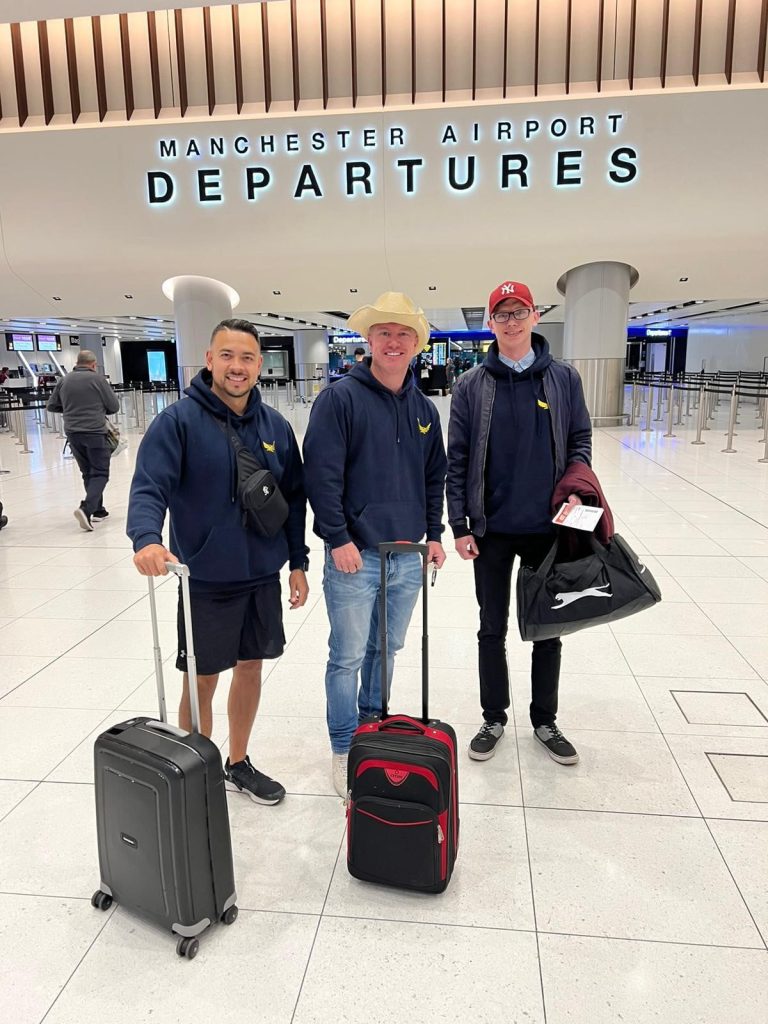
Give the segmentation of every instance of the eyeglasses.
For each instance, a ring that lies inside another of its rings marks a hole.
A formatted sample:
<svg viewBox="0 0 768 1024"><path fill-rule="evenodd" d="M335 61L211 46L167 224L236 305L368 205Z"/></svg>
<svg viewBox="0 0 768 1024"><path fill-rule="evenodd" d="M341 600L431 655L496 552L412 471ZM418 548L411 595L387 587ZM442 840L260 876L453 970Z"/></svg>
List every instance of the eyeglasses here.
<svg viewBox="0 0 768 1024"><path fill-rule="evenodd" d="M529 307L519 307L510 311L503 311L491 314L490 319L497 323L502 324L508 322L511 317L517 320L526 320L532 311Z"/></svg>

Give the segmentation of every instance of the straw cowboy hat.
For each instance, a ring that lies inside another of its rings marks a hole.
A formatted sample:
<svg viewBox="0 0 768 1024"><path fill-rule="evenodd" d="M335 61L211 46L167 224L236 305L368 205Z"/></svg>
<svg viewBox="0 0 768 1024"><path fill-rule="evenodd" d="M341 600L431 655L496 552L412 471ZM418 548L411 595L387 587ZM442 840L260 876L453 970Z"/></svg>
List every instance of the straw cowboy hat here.
<svg viewBox="0 0 768 1024"><path fill-rule="evenodd" d="M422 309L416 306L410 298L403 293L393 292L385 292L378 297L373 304L360 307L351 314L347 322L350 329L366 338L372 325L383 323L397 323L413 329L417 334L420 344L419 351L423 350L429 342L430 328Z"/></svg>

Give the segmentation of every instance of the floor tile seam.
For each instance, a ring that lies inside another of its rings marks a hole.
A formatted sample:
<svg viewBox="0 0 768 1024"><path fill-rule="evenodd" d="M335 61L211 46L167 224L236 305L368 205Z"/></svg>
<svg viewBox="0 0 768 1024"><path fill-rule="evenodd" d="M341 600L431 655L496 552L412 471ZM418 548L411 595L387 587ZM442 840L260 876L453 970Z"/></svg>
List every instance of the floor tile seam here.
<svg viewBox="0 0 768 1024"><path fill-rule="evenodd" d="M525 802L518 804L484 803L477 801L461 801L460 806L496 807L505 808L505 807L536 811L560 811L578 814L609 814L647 818L676 819L683 821L699 821L704 815L693 813L688 814L673 812L623 810L612 808L582 807L564 807L537 803L533 804Z"/></svg>
<svg viewBox="0 0 768 1024"><path fill-rule="evenodd" d="M344 844L346 832L346 827L340 839L334 864L331 870L329 879L322 905L301 979L289 1024L293 1024L300 1000L322 922L336 871Z"/></svg>
<svg viewBox="0 0 768 1024"><path fill-rule="evenodd" d="M520 739L517 723L517 717L514 694L511 685L508 687L509 697L509 705L512 718L512 732L514 739L521 798L521 806L523 830L528 868L528 880L536 946L536 957L539 979L539 987L544 1024L547 1022L547 1012L546 999L538 931L538 926L534 880L532 861L525 802L525 791L522 773L522 765L520 753ZM509 663L506 668L509 674Z"/></svg>
<svg viewBox="0 0 768 1024"><path fill-rule="evenodd" d="M732 647L736 654L744 660L763 681L768 682L768 676L762 675L760 671L747 654L739 650L734 644L734 639L749 639L747 638L733 638L725 634L717 625L708 613L696 602L697 606L702 613L707 617L718 630L720 634L728 643Z"/></svg>
<svg viewBox="0 0 768 1024"><path fill-rule="evenodd" d="M760 526L765 526L762 522L753 518L723 499L690 480L680 473L670 469L649 456L648 452L642 452L633 447L620 438L613 438L620 446L661 469L662 469L700 491L707 496L719 502L737 514L741 515ZM686 518L684 512L678 513L674 506L660 499L658 499L672 511Z"/></svg>
<svg viewBox="0 0 768 1024"><path fill-rule="evenodd" d="M662 731L661 735L687 789L694 804L699 811L701 818L713 844L741 900L743 906L755 930L758 937L762 940L764 948L768 948L768 943L762 933L747 902L745 897L718 842L698 800L666 735ZM643 692L635 675L635 680L642 693L651 714L658 725L658 720L647 698Z"/></svg>
<svg viewBox="0 0 768 1024"><path fill-rule="evenodd" d="M123 613L121 612L111 618L99 623L99 625L96 630L82 638L75 644L71 647L57 655L51 657L51 660L44 666L34 672L29 676L10 690L8 693L4 694L2 700L4 700L9 694L14 692L22 686L29 682L42 672L61 659L65 657L81 643L82 643L89 639L102 629L106 625L110 624L118 619L119 615ZM116 659L112 657L108 660L128 660L132 661L140 659ZM132 606L138 602L135 601L127 607L134 607ZM146 682L145 678L139 686ZM135 690L128 695L130 697ZM0 700L0 706L2 706L2 702ZM66 593L69 591L64 591L62 592ZM97 711L101 709L93 709ZM52 598L53 601L56 598Z"/></svg>
<svg viewBox="0 0 768 1024"><path fill-rule="evenodd" d="M38 789L41 784L41 780L2 780L5 781L12 781L35 782L36 784L15 803L4 814L0 815L0 824L19 807L21 806L30 795Z"/></svg>
<svg viewBox="0 0 768 1024"><path fill-rule="evenodd" d="M112 920L116 911L116 907L114 907L106 913L106 918L81 956L65 981L43 1015L39 1020L39 1024L43 1024L54 1007L95 945Z"/></svg>
<svg viewBox="0 0 768 1024"><path fill-rule="evenodd" d="M580 939L581 938L604 940L610 942L622 942L641 943L649 945L689 947L700 949L736 950L747 952L753 952L763 955L766 950L761 945L747 946L738 944L712 943L643 937L611 935L602 935L594 933L564 932L553 930L541 930L538 934Z"/></svg>

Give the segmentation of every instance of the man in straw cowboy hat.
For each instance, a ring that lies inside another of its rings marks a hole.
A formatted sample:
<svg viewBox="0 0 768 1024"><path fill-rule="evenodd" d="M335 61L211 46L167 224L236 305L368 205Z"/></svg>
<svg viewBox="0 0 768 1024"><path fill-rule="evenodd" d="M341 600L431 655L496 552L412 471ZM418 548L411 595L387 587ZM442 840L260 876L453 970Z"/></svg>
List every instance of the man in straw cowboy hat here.
<svg viewBox="0 0 768 1024"><path fill-rule="evenodd" d="M431 562L439 569L446 557L440 542L446 459L439 416L433 403L419 391L409 363L429 341L429 326L422 311L403 293L386 292L371 305L362 306L349 317L348 326L368 340L371 354L318 396L312 410L304 444L306 492L315 514L314 531L325 541L324 591L330 624L329 655L326 672L327 718L332 750L332 773L335 790L342 796L346 794L347 754L358 722L381 709L378 610L380 566L377 544L389 541L419 541L426 535ZM421 583L421 558L414 554L390 554L387 567L388 675L391 682L395 653L401 649Z"/></svg>

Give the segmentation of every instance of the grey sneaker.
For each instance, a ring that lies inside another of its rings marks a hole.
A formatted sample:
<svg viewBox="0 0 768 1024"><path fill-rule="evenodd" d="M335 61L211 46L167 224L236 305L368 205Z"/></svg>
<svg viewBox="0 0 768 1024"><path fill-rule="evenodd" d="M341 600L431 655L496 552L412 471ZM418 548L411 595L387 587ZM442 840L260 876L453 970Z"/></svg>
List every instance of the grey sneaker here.
<svg viewBox="0 0 768 1024"><path fill-rule="evenodd" d="M552 759L561 764L576 764L579 760L579 755L573 746L564 736L555 724L538 726L534 731L534 736L546 749Z"/></svg>
<svg viewBox="0 0 768 1024"><path fill-rule="evenodd" d="M225 785L228 790L242 792L251 798L254 802L271 805L279 803L286 795L285 788L277 782L255 769L250 762L250 758L246 756L245 760L230 765L228 757L225 764Z"/></svg>
<svg viewBox="0 0 768 1024"><path fill-rule="evenodd" d="M82 507L79 507L74 510L74 516L78 522L82 530L92 533L94 528L91 522L91 518Z"/></svg>
<svg viewBox="0 0 768 1024"><path fill-rule="evenodd" d="M504 726L500 723L492 723L484 722L480 729L471 741L468 749L469 757L475 760L487 760L494 756L495 750L504 735Z"/></svg>

